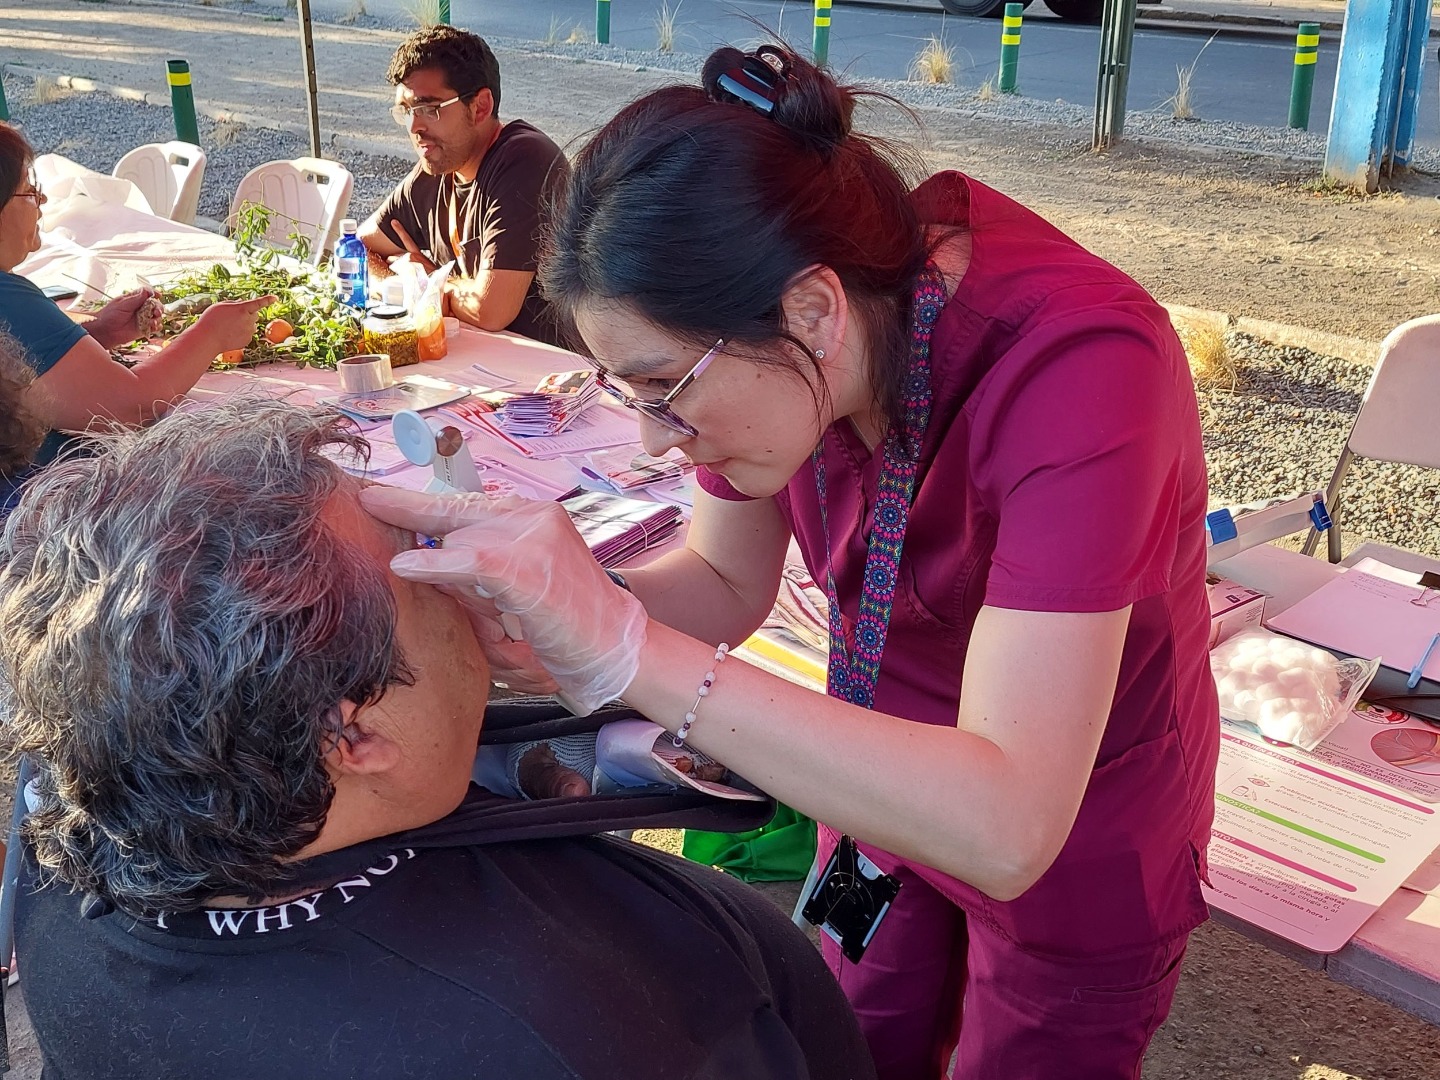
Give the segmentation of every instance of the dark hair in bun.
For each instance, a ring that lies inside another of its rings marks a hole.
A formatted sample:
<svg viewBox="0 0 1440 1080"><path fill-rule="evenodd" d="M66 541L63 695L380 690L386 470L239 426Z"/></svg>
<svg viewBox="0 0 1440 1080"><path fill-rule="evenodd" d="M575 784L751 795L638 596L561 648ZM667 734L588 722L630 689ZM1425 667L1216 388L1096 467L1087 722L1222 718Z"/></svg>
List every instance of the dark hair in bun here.
<svg viewBox="0 0 1440 1080"><path fill-rule="evenodd" d="M771 79L773 110L767 114L771 120L790 132L806 147L825 155L839 148L851 131L854 97L849 88L842 87L817 67L772 45L763 45L750 55L732 47L722 47L710 55L702 70L701 83L707 95L715 101L735 101L735 96L721 84L722 76L731 77L737 72Z"/></svg>
<svg viewBox="0 0 1440 1080"><path fill-rule="evenodd" d="M647 94L621 110L576 156L568 184L557 198L540 266L542 288L563 322L571 323L575 309L598 300L623 302L672 335L705 349L718 338L759 347L788 341L776 363L815 364L814 356L785 325L781 297L798 275L816 264L833 269L867 338L876 398L892 421L902 414L901 391L908 355L908 318L911 290L928 257L925 233L908 197L911 159L887 144L851 130L858 91L784 47L765 45L750 54L729 46L716 50L704 63L701 87L671 86Z"/></svg>

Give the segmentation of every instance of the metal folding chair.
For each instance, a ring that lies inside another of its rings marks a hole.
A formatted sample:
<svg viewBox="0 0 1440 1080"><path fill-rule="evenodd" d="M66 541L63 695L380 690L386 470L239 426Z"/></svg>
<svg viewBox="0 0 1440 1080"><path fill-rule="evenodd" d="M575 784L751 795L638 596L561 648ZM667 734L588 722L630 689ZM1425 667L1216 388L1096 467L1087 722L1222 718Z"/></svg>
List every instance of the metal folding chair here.
<svg viewBox="0 0 1440 1080"><path fill-rule="evenodd" d="M1325 501L1334 525L1329 531L1327 552L1330 563L1341 563L1342 484L1356 457L1440 469L1440 336L1440 314L1414 319L1399 326L1385 339L1373 375L1326 490ZM1367 556L1408 568L1408 553L1381 544L1364 544L1342 562L1348 566ZM1302 550L1312 556L1319 545L1319 533L1312 529Z"/></svg>

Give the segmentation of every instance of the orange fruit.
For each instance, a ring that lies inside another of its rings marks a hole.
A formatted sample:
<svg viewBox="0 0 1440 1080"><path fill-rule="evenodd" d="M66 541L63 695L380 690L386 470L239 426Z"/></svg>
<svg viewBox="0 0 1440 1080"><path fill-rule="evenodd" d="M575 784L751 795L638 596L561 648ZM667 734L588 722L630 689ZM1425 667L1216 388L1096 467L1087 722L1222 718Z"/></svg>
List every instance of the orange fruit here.
<svg viewBox="0 0 1440 1080"><path fill-rule="evenodd" d="M218 358L219 362L222 366L236 366L243 362L244 356L244 349L229 350L221 353Z"/></svg>
<svg viewBox="0 0 1440 1080"><path fill-rule="evenodd" d="M264 331L265 338L272 344L280 344L294 334L294 326L286 320L277 318L267 324Z"/></svg>

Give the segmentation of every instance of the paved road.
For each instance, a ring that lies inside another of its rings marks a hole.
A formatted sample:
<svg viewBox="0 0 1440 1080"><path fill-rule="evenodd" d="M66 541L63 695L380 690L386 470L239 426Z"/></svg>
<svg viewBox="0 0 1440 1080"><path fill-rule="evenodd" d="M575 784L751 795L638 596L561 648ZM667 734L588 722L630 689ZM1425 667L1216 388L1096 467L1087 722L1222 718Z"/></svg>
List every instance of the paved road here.
<svg viewBox="0 0 1440 1080"><path fill-rule="evenodd" d="M834 8L830 52L831 64L858 77L901 79L927 37L938 34L955 49L956 82L974 87L997 73L1000 26L995 20L846 6ZM1293 44L1284 41L1221 37L1210 43L1198 60L1192 85L1195 113L1203 118L1283 126L1287 123L1290 84L1293 71ZM1094 100L1099 29L1060 22L1038 2L1027 11L1020 69L1020 92L1028 96L1091 105ZM802 0L679 0L676 49L703 53L721 42L757 38L761 33L752 20L807 44L810 39L810 5ZM482 33L544 40L554 23L564 37L575 25L594 30L594 2L587 0L452 0L452 21ZM1137 31L1129 100L1131 109L1168 111L1167 100L1176 92L1176 67L1192 65L1207 39L1192 33L1144 29ZM643 49L655 48L658 0L612 0L612 43ZM1328 125L1338 53L1338 35L1321 42L1310 128L1323 133ZM1426 68L1419 138L1424 145L1440 148L1440 98L1434 66ZM416 0L364 0L370 15L402 21ZM356 0L311 0L315 12L344 13Z"/></svg>

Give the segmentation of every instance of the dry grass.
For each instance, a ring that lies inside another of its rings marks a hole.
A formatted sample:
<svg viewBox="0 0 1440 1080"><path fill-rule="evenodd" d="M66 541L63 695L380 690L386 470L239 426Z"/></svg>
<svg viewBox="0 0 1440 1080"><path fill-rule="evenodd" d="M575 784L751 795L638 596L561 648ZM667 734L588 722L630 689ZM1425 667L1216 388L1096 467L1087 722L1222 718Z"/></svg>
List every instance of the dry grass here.
<svg viewBox="0 0 1440 1080"><path fill-rule="evenodd" d="M909 73L910 80L928 84L950 84L954 77L954 49L943 41L941 37L933 35L928 38L920 51L911 62Z"/></svg>
<svg viewBox="0 0 1440 1080"><path fill-rule="evenodd" d="M667 0L662 0L661 8L654 18L654 24L657 34L657 50L663 53L673 53L675 46L677 20L681 4L677 3L673 9L669 5Z"/></svg>
<svg viewBox="0 0 1440 1080"><path fill-rule="evenodd" d="M544 44L551 45L559 44L564 38L566 25L558 15L552 15L549 24L546 34L543 40Z"/></svg>
<svg viewBox="0 0 1440 1080"><path fill-rule="evenodd" d="M683 830L677 829L641 829L634 832L632 839L636 842L668 853L678 857L682 856Z"/></svg>
<svg viewBox="0 0 1440 1080"><path fill-rule="evenodd" d="M577 24L571 31L564 43L569 45L588 44L593 41L593 33L587 28L581 25Z"/></svg>
<svg viewBox="0 0 1440 1080"><path fill-rule="evenodd" d="M984 81L979 88L977 92L978 99L983 103L988 103L994 101L998 95L994 76L989 76Z"/></svg>
<svg viewBox="0 0 1440 1080"><path fill-rule="evenodd" d="M59 85L58 81L45 76L37 76L33 81L31 89L31 103L35 105L43 105L55 102L70 96L72 91Z"/></svg>
<svg viewBox="0 0 1440 1080"><path fill-rule="evenodd" d="M1197 54L1195 60L1186 66L1177 66L1177 90L1164 104L1171 106L1173 120L1188 120L1195 119L1193 91L1193 79L1201 57L1206 49L1216 38L1218 31L1202 47Z"/></svg>
<svg viewBox="0 0 1440 1080"><path fill-rule="evenodd" d="M365 0L352 0L348 10L337 18L337 22L342 25L352 25L360 19L368 15Z"/></svg>
<svg viewBox="0 0 1440 1080"><path fill-rule="evenodd" d="M407 0L402 6L406 14L420 27L428 27L440 24L440 0Z"/></svg>
<svg viewBox="0 0 1440 1080"><path fill-rule="evenodd" d="M1187 321L1176 322L1175 328L1185 350L1191 371L1198 388L1235 390L1239 382L1239 369L1237 361L1230 349L1223 329L1211 322Z"/></svg>
<svg viewBox="0 0 1440 1080"><path fill-rule="evenodd" d="M215 120L209 141L216 147L224 147L233 144L244 130L244 125L234 120L226 118Z"/></svg>

